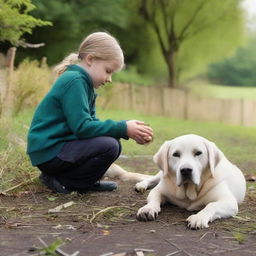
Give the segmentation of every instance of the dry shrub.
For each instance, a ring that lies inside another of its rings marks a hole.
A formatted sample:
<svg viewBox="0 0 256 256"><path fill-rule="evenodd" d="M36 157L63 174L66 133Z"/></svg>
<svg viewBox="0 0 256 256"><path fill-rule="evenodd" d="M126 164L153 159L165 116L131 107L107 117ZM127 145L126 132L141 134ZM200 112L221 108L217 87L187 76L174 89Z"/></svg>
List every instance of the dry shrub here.
<svg viewBox="0 0 256 256"><path fill-rule="evenodd" d="M52 79L52 75L50 70L44 61L42 64L37 61L30 61L26 58L18 67L14 72L11 79L12 86L13 106L13 114L15 115L25 106L34 106L38 104L38 103L46 93L49 89L51 84Z"/></svg>

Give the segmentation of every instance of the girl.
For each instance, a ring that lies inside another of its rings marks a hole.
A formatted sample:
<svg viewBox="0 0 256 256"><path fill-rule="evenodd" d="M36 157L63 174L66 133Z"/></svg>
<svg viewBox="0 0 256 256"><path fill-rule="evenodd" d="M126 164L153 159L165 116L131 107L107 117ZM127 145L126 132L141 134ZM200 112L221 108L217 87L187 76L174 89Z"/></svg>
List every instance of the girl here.
<svg viewBox="0 0 256 256"><path fill-rule="evenodd" d="M83 193L89 190L104 191L110 191L117 188L116 182L99 181L104 174L113 162L119 157L121 150L120 138L127 139L132 138L139 144L144 144L150 141L153 135L153 130L141 121L133 120L116 122L112 120L101 121L96 117L95 106L95 101L96 97L95 90L107 83L112 81L111 77L113 73L122 69L124 65L124 60L123 53L116 39L110 35L104 32L97 32L91 34L84 39L80 46L77 54L73 53L68 56L56 67L56 71L59 76L48 93L38 106L35 112L28 135L28 144L27 151L33 165L38 167L41 172L40 178L41 182L55 192L64 193L69 193L73 191L77 191Z"/></svg>

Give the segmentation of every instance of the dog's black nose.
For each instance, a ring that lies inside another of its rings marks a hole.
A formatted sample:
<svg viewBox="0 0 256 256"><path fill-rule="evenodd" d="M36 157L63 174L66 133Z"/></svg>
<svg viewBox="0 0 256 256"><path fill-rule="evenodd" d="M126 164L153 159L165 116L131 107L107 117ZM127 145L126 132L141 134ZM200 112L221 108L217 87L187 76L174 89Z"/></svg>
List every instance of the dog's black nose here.
<svg viewBox="0 0 256 256"><path fill-rule="evenodd" d="M182 168L181 171L181 175L184 177L191 177L192 171L192 169L190 168Z"/></svg>

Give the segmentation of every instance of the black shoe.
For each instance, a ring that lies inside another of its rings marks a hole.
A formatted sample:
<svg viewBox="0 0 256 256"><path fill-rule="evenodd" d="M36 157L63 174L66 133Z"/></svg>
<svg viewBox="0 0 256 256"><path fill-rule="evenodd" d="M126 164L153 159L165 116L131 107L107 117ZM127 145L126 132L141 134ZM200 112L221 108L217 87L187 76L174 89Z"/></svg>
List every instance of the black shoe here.
<svg viewBox="0 0 256 256"><path fill-rule="evenodd" d="M42 183L53 191L59 193L67 194L71 193L71 191L67 189L57 180L53 177L51 177L44 173L41 173L39 177L39 179Z"/></svg>
<svg viewBox="0 0 256 256"><path fill-rule="evenodd" d="M97 182L92 186L90 190L99 191L112 191L116 189L117 189L117 183L116 183L112 181L99 181Z"/></svg>
<svg viewBox="0 0 256 256"><path fill-rule="evenodd" d="M112 191L116 189L117 189L117 184L115 182L109 181L100 181L96 182L93 186L88 187L87 189L79 190L78 192L82 194L87 192L90 191Z"/></svg>

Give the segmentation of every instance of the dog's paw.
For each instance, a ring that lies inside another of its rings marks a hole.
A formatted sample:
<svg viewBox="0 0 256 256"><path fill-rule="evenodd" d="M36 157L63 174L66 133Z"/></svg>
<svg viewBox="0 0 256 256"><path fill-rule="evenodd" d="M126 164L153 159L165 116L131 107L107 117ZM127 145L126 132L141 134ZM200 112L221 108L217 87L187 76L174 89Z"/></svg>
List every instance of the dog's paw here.
<svg viewBox="0 0 256 256"><path fill-rule="evenodd" d="M160 208L154 208L150 206L146 205L145 206L139 209L137 213L137 219L140 221L152 221L156 219L158 215L159 211L160 213Z"/></svg>
<svg viewBox="0 0 256 256"><path fill-rule="evenodd" d="M186 221L188 222L187 226L191 229L198 229L207 228L209 227L208 222L209 224L209 219L206 215L198 213L199 214L195 214L188 217Z"/></svg>
<svg viewBox="0 0 256 256"><path fill-rule="evenodd" d="M140 193L144 193L147 189L147 183L144 181L140 181L142 182L138 182L135 186L135 191Z"/></svg>

